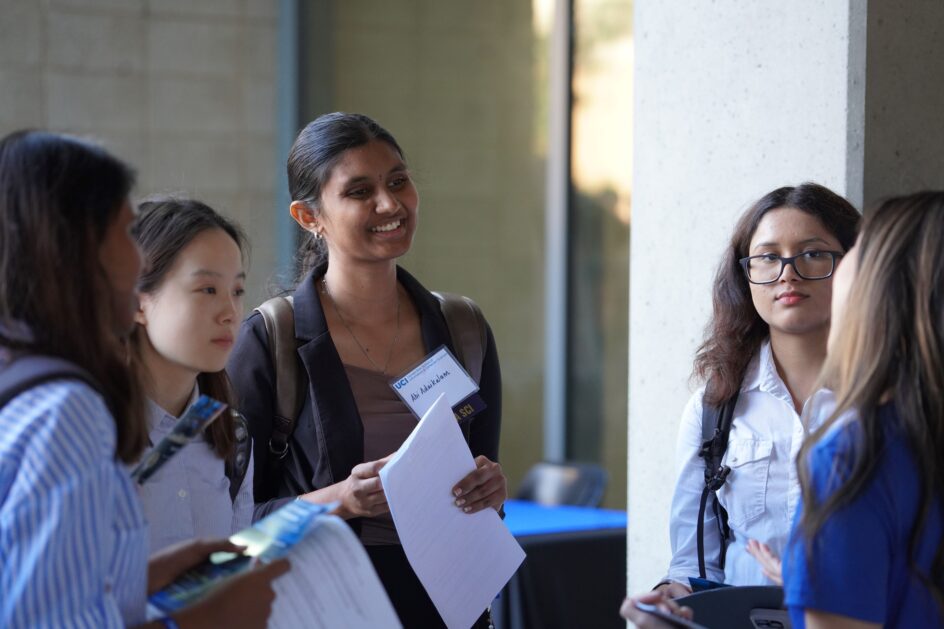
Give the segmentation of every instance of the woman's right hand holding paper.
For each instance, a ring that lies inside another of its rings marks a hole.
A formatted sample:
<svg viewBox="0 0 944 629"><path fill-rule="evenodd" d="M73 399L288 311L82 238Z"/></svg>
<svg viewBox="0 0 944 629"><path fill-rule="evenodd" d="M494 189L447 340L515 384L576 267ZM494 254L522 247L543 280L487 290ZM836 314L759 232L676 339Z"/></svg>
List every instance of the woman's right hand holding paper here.
<svg viewBox="0 0 944 629"><path fill-rule="evenodd" d="M357 517L374 517L390 512L380 479L379 472L392 456L392 454L380 459L356 465L345 480L325 488L300 496L304 500L317 504L324 504L337 501L341 504L333 513L345 519Z"/></svg>

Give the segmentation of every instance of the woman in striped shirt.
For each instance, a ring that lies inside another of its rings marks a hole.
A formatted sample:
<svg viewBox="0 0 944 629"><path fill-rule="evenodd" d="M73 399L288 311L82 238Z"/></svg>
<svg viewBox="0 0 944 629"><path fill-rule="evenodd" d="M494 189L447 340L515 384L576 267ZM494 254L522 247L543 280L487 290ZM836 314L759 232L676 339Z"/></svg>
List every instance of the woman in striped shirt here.
<svg viewBox="0 0 944 629"><path fill-rule="evenodd" d="M161 588L213 551L232 546L225 542L187 544L147 560L147 529L135 492L123 465L136 459L148 442L141 393L126 365L123 339L132 326L140 256L128 230L135 216L127 197L134 181L130 168L100 148L76 138L27 130L0 139L0 379L23 371L24 357L42 355L58 358L72 374L31 384L0 406L0 627L123 627L144 622L146 594ZM154 627L264 626L272 602L271 580L286 570L286 564L271 564L232 580L197 605L148 625Z"/></svg>

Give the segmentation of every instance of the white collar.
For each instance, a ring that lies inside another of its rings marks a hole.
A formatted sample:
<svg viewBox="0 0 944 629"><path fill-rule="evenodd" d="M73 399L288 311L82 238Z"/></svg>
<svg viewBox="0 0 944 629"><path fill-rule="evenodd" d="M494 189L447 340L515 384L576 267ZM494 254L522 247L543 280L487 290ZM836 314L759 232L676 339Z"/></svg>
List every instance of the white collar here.
<svg viewBox="0 0 944 629"><path fill-rule="evenodd" d="M741 386L741 392L747 392L753 390L758 390L769 394L781 399L792 406L793 404L792 397L777 370L772 351L769 336L763 343L757 353L750 362Z"/></svg>
<svg viewBox="0 0 944 629"><path fill-rule="evenodd" d="M166 422L172 427L179 419L158 404L153 399L147 398L148 424L149 430L153 430L161 424ZM188 402L180 416L183 416L192 405L196 402L200 395L199 384L195 383L193 391Z"/></svg>

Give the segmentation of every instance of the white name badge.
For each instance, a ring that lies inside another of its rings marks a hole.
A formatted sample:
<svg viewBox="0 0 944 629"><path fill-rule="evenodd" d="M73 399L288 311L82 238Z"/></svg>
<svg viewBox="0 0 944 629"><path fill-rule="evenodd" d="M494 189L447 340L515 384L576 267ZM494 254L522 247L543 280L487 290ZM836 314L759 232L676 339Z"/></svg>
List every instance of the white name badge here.
<svg viewBox="0 0 944 629"><path fill-rule="evenodd" d="M423 416L440 395L444 395L449 407L454 407L471 395L477 392L479 387L444 345L428 356L417 366L401 377L391 382L391 386L418 418Z"/></svg>

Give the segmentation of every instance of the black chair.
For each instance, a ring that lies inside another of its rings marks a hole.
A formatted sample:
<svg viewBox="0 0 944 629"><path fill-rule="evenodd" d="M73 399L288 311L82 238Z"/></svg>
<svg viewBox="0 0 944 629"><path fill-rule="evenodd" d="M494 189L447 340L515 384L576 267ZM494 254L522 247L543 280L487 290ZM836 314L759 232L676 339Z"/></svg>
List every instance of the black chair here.
<svg viewBox="0 0 944 629"><path fill-rule="evenodd" d="M565 463L541 462L536 464L528 471L519 488L515 498L549 506L568 505L591 507L598 507L601 503L608 478L607 472L600 465L584 463Z"/></svg>

